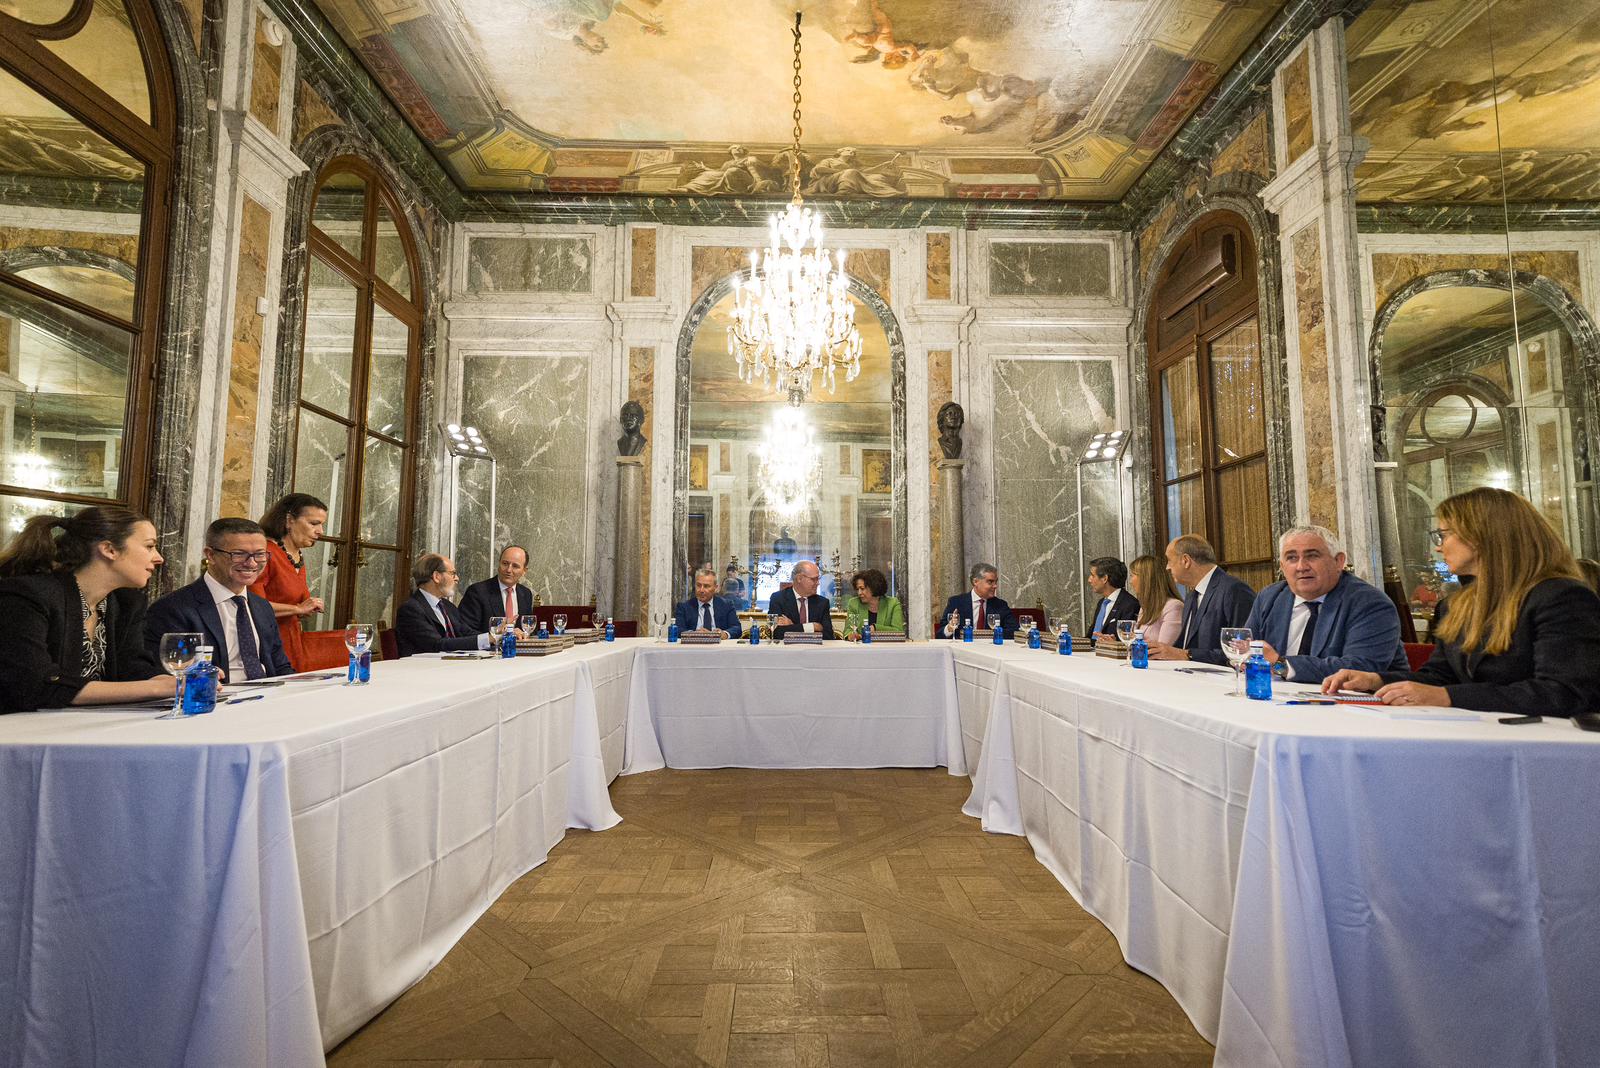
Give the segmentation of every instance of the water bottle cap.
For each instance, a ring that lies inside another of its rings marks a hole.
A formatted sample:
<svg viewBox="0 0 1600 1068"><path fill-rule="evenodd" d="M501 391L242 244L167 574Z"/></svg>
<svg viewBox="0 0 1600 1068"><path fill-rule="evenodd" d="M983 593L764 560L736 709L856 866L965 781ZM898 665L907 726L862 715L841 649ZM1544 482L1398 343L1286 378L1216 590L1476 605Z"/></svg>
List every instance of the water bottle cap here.
<svg viewBox="0 0 1600 1068"><path fill-rule="evenodd" d="M1264 649L1265 643L1263 639L1254 639L1250 641L1250 648L1252 652L1259 652Z"/></svg>

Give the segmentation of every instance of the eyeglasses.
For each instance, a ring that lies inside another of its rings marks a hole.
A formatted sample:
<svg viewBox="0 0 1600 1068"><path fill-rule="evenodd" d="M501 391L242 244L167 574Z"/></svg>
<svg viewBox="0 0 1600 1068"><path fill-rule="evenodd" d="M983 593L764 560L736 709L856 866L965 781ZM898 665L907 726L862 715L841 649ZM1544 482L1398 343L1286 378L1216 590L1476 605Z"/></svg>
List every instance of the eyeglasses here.
<svg viewBox="0 0 1600 1068"><path fill-rule="evenodd" d="M1442 547L1446 535L1454 532L1446 528L1435 528L1427 531L1432 544L1436 548Z"/></svg>
<svg viewBox="0 0 1600 1068"><path fill-rule="evenodd" d="M208 547L208 551L217 555L229 557L234 565L252 562L264 564L269 560L269 554L267 550L251 551L231 551Z"/></svg>

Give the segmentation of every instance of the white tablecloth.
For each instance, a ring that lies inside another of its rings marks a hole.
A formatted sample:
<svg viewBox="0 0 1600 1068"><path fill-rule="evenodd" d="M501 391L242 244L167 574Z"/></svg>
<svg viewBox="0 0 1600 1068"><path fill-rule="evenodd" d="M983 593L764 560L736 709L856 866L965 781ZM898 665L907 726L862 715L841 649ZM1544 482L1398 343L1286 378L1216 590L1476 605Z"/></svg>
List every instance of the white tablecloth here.
<svg viewBox="0 0 1600 1068"><path fill-rule="evenodd" d="M674 767L844 768L948 766L951 774L967 774L949 643L858 644L835 642L813 647L751 646L729 642L717 647L645 645L634 658L624 774Z"/></svg>
<svg viewBox="0 0 1600 1068"><path fill-rule="evenodd" d="M1389 711L1272 705L1230 698L1226 676L1177 674L1169 664L1141 672L1091 656L1004 658L968 812L996 832L1026 833L1039 858L1118 938L1128 962L1162 981L1202 1034L1217 1041L1219 1066L1592 1064L1600 1047L1600 821L1600 735L1584 735L1565 720L1509 729L1486 717L1440 720L1393 718Z"/></svg>
<svg viewBox="0 0 1600 1068"><path fill-rule="evenodd" d="M65 711L0 717L0 1003L0 1065L309 1065L427 972L513 880L543 860L568 826L602 829L620 822L607 797L591 668L605 670L608 653L510 661L446 663L419 658L375 665L370 687L298 682L266 691L266 698L183 721L154 721L151 713Z"/></svg>

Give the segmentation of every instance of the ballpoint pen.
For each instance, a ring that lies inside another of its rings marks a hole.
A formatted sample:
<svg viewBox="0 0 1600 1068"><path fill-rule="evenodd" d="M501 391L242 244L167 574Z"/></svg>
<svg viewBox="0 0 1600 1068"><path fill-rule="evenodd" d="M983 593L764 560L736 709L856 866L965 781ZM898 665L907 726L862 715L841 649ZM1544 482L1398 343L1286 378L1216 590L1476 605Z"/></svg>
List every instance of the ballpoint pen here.
<svg viewBox="0 0 1600 1068"><path fill-rule="evenodd" d="M250 695L237 697L228 699L225 703L231 705L262 699L266 695L259 693Z"/></svg>

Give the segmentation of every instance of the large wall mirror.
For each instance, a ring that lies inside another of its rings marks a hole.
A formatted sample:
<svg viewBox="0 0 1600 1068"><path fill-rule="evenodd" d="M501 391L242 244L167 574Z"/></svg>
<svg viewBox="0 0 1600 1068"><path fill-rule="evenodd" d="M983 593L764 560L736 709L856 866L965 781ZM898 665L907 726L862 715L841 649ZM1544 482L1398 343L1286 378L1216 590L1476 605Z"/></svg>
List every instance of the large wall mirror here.
<svg viewBox="0 0 1600 1068"><path fill-rule="evenodd" d="M797 409L767 384L742 381L726 337L734 300L731 275L709 288L696 303L681 333L678 354L678 434L674 518L674 601L689 596L694 569L708 565L717 571L725 594L743 610L762 611L773 592L788 584L791 567L801 559L818 561L823 574L820 592L840 606L856 569L877 568L888 578L889 592L904 599L906 580L904 378L904 348L895 318L878 294L852 278L851 297L863 345L860 373L853 382L837 376L832 394L818 384Z"/></svg>

